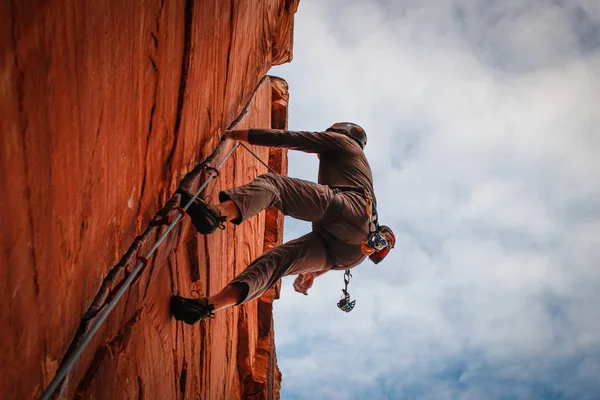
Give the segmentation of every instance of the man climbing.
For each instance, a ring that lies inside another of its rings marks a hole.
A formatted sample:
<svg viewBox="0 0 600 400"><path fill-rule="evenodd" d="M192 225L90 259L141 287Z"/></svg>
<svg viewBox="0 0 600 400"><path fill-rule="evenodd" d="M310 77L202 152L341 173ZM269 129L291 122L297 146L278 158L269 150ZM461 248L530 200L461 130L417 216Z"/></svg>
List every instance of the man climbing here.
<svg viewBox="0 0 600 400"><path fill-rule="evenodd" d="M286 215L312 223L312 232L271 249L260 256L218 293L207 298L188 298L173 296L171 300L171 311L176 319L191 324L213 316L213 312L258 298L282 277L297 274L294 284L295 290L306 295L315 278L331 270L347 270L361 263L367 256L376 264L383 260L395 243L395 236L389 227L378 225L371 170L363 151L367 141L366 132L354 123L336 123L324 132L301 132L261 129L225 131L224 138L262 146L279 147L317 154L320 160L318 183L311 182L270 173L259 176L248 184L220 192L218 205L209 204L198 197L187 210L196 229L203 234L210 234L228 222L239 224L271 206L275 207ZM193 196L180 189L183 205ZM344 308L338 304L344 311L349 311L347 303Z"/></svg>

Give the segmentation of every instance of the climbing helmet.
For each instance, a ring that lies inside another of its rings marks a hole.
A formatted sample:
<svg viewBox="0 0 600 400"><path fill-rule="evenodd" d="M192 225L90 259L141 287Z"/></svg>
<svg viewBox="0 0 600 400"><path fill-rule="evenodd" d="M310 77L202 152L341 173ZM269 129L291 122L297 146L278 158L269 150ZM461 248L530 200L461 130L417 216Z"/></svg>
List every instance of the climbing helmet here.
<svg viewBox="0 0 600 400"><path fill-rule="evenodd" d="M356 124L348 122L338 122L329 127L326 131L331 131L346 135L354 140L364 149L367 143L367 138L365 130L363 128Z"/></svg>

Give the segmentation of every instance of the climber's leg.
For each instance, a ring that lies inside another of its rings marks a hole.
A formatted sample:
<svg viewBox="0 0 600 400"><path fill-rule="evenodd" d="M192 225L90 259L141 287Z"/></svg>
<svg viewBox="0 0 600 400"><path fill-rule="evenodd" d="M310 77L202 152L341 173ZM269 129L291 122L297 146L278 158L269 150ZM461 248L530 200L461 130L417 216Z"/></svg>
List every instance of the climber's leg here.
<svg viewBox="0 0 600 400"><path fill-rule="evenodd" d="M247 295L248 291L248 285L241 283L230 283L218 293L208 298L208 303L214 306L214 311L216 311L232 306L239 304Z"/></svg>
<svg viewBox="0 0 600 400"><path fill-rule="evenodd" d="M221 215L225 217L228 222L241 217L241 212L237 206L234 202L230 200L226 200L226 201L221 203L217 205L221 213Z"/></svg>
<svg viewBox="0 0 600 400"><path fill-rule="evenodd" d="M220 192L219 199L223 204L230 200L236 205L240 215L230 221L238 224L272 205L285 214L301 220L314 222L320 220L324 215L334 196L333 190L327 186L303 180L270 173L261 175L248 184Z"/></svg>
<svg viewBox="0 0 600 400"><path fill-rule="evenodd" d="M304 180L273 174L262 174L248 184L220 192L219 197L221 204L217 206L208 203L203 199L199 197L189 206L188 212L198 232L205 234L213 233L217 228L224 229L223 222L228 221L238 224L272 205L287 215L299 219L312 222L320 220L325 214L335 195L332 189L327 186ZM176 191L181 195L181 204L187 204L191 198L191 194L180 188Z"/></svg>
<svg viewBox="0 0 600 400"><path fill-rule="evenodd" d="M314 231L297 239L276 247L264 253L255 260L240 274L218 293L208 298L192 299L174 295L171 300L171 311L176 319L191 324L213 315L213 311L222 309L249 301L258 297L266 291L282 277L287 275L328 270L332 265L328 258L326 249L322 238Z"/></svg>
<svg viewBox="0 0 600 400"><path fill-rule="evenodd" d="M246 290L238 300L239 304L258 298L284 276L302 273L329 270L332 266L332 261L328 257L327 251L323 240L319 234L312 232L299 238L273 248L264 253L252 262L245 270L232 280L230 284L242 284Z"/></svg>

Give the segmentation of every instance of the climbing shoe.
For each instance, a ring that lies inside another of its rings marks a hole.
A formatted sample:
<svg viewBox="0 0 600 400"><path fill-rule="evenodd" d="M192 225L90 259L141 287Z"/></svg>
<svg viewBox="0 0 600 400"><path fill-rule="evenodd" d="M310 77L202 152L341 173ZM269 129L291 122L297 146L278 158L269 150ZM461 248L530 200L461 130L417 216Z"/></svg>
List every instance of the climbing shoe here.
<svg viewBox="0 0 600 400"><path fill-rule="evenodd" d="M170 303L171 312L175 319L186 323L187 324L191 325L205 318L214 318L214 306L209 304L208 303L208 298L186 298L179 296L172 296Z"/></svg>
<svg viewBox="0 0 600 400"><path fill-rule="evenodd" d="M205 235L212 233L217 229L225 229L224 222L226 222L226 217L222 216L218 207L208 203L198 196L190 205L187 211L188 215L190 216L195 227L198 232ZM181 194L181 200L180 205L185 206L193 196L191 194L183 189L179 188L176 193Z"/></svg>

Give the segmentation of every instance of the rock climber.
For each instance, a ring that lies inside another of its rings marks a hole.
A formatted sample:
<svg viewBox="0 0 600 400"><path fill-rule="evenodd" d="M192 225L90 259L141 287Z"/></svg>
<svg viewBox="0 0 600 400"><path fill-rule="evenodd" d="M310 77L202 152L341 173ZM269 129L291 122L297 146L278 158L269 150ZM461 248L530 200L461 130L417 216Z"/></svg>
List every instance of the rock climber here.
<svg viewBox="0 0 600 400"><path fill-rule="evenodd" d="M260 175L250 183L219 192L219 205L210 204L198 197L187 210L197 231L205 235L224 228L225 222L239 224L271 206L294 218L312 222L312 231L304 236L275 247L262 254L218 293L207 298L187 298L175 295L171 299L171 312L176 319L191 325L205 318L214 316L214 312L258 298L281 278L288 275L298 275L294 283L294 290L306 296L315 278L331 270L347 270L359 264L367 257L376 264L383 260L396 242L391 228L378 224L371 169L363 151L367 141L365 130L353 123L343 122L335 124L323 132L288 131L267 129L229 130L224 133L224 139L246 142L254 145L284 148L318 154L320 162L317 183L271 173ZM193 196L179 188L182 204L188 202Z"/></svg>

